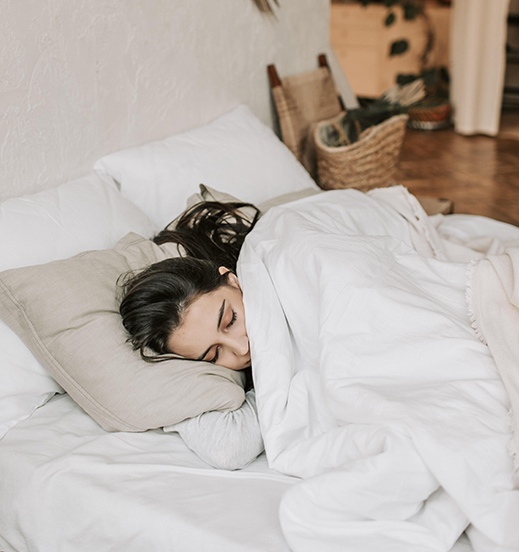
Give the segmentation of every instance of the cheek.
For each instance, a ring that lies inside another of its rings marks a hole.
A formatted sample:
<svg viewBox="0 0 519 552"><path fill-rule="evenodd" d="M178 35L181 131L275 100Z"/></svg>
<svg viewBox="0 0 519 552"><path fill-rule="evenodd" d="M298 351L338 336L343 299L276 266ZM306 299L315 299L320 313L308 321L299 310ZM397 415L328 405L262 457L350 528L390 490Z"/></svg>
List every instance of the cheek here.
<svg viewBox="0 0 519 552"><path fill-rule="evenodd" d="M233 309L237 314L239 316L240 320L243 320L245 316L245 313L242 292L239 290L237 290L235 295L233 299L232 305Z"/></svg>
<svg viewBox="0 0 519 552"><path fill-rule="evenodd" d="M182 354L178 349L176 346L177 342L170 336L167 341L166 344L167 350L169 353L178 354Z"/></svg>
<svg viewBox="0 0 519 552"><path fill-rule="evenodd" d="M174 349L174 342L172 334L170 334L166 340L166 346L169 352L172 352Z"/></svg>
<svg viewBox="0 0 519 552"><path fill-rule="evenodd" d="M236 356L229 354L222 354L216 364L225 368L236 371L244 369L243 363L237 361Z"/></svg>
<svg viewBox="0 0 519 552"><path fill-rule="evenodd" d="M240 318L241 326L242 327L244 332L246 333L246 323L245 312L244 307L242 302L241 307L239 314Z"/></svg>
<svg viewBox="0 0 519 552"><path fill-rule="evenodd" d="M189 354L192 348L191 344L191 340L189 336L186 336L186 333L178 329L169 336L167 343L168 350L173 353L189 358Z"/></svg>

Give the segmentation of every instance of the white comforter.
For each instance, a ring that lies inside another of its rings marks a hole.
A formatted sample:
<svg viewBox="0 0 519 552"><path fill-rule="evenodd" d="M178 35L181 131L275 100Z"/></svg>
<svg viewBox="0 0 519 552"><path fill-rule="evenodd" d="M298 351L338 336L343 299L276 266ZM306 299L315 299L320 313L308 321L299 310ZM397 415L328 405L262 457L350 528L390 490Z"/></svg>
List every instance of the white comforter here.
<svg viewBox="0 0 519 552"><path fill-rule="evenodd" d="M509 402L487 347L479 341L470 324L465 303L466 263L442 261L434 228L418 218L410 223L391 206L393 198L398 203L403 191L372 197L353 190L328 192L271 210L248 237L241 253L238 272L244 295L260 421L270 467L304 479L286 493L279 508L282 528L291 548L298 552L394 551L401 552L449 551L466 527L476 552L519 550L519 493L507 445L511 437L507 416ZM416 252L416 228L437 258L428 258Z"/></svg>

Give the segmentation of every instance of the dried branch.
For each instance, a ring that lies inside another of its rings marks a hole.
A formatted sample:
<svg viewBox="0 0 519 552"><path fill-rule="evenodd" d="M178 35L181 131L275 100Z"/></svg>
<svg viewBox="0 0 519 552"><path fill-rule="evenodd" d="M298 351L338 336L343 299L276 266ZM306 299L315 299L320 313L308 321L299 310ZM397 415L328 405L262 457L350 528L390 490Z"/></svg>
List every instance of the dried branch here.
<svg viewBox="0 0 519 552"><path fill-rule="evenodd" d="M253 0L253 1L260 11L266 13L270 14L274 14L273 8L273 4L279 6L279 1L277 0Z"/></svg>

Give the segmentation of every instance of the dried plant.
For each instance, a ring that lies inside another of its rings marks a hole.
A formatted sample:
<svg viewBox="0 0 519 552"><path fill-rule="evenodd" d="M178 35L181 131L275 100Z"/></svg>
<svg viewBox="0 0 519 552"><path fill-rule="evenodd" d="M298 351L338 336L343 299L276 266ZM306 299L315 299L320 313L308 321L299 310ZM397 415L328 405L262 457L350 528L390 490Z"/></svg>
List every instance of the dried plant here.
<svg viewBox="0 0 519 552"><path fill-rule="evenodd" d="M277 0L253 0L253 1L260 11L270 14L274 14L273 8L273 4L274 4L279 7L279 1Z"/></svg>

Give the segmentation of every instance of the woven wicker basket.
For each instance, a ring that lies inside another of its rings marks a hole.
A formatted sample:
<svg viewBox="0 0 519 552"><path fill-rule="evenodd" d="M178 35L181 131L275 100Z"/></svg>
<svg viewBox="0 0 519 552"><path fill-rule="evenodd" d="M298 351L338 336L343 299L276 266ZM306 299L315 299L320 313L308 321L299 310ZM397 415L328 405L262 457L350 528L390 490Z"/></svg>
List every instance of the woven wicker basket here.
<svg viewBox="0 0 519 552"><path fill-rule="evenodd" d="M330 147L324 143L323 138L326 127L337 123L342 116L319 123L315 128L314 135L317 155L318 183L321 188L327 190L331 189L354 188L365 191L378 187L383 187L392 185L408 119L408 114L396 115L377 125L368 128L361 133L358 141L346 146L336 147Z"/></svg>

